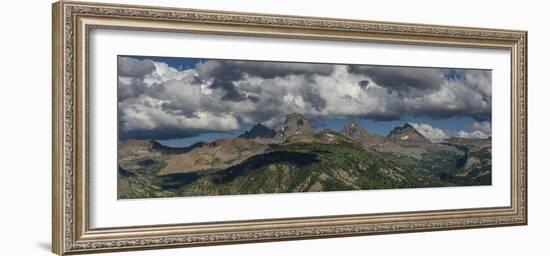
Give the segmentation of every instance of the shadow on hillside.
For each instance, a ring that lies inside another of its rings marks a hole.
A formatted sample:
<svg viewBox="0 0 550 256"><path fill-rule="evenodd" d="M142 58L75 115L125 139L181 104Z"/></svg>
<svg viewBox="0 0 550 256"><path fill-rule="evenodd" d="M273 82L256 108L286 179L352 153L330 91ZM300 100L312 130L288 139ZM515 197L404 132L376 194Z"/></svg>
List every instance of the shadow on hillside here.
<svg viewBox="0 0 550 256"><path fill-rule="evenodd" d="M183 186L187 185L193 182L202 176L202 175L196 172L193 172L189 173L179 173L160 176L157 178L160 179L161 187L163 190L167 190L176 189Z"/></svg>
<svg viewBox="0 0 550 256"><path fill-rule="evenodd" d="M241 175L241 174L257 170L272 164L286 164L300 167L319 162L316 154L296 152L277 151L251 157L243 162L239 164L217 172L213 181L215 184L219 184L231 181Z"/></svg>

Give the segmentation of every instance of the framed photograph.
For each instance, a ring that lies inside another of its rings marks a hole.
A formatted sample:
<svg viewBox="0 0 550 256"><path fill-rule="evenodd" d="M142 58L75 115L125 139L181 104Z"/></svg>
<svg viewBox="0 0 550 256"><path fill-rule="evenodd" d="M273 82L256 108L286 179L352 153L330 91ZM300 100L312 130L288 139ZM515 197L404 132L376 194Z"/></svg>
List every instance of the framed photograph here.
<svg viewBox="0 0 550 256"><path fill-rule="evenodd" d="M520 31L259 14L61 1L53 4L53 252L65 254L364 235L490 227L527 224L527 31Z"/></svg>

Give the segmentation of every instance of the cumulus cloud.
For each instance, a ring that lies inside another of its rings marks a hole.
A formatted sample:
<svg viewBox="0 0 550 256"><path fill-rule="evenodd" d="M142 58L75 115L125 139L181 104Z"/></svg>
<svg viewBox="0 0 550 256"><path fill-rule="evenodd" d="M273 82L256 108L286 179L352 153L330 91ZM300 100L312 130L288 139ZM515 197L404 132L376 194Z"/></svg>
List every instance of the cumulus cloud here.
<svg viewBox="0 0 550 256"><path fill-rule="evenodd" d="M474 121L472 125L473 130L468 132L462 130L457 133L457 137L466 138L487 138L492 135L491 134L491 123L487 121L481 122Z"/></svg>
<svg viewBox="0 0 550 256"><path fill-rule="evenodd" d="M414 128L421 134L433 142L440 142L450 137L444 130L434 127L428 124L424 124L410 123L410 125Z"/></svg>
<svg viewBox="0 0 550 256"><path fill-rule="evenodd" d="M443 69L297 63L218 60L198 61L195 66L182 70L174 68L165 63L128 57L119 57L118 84L119 126L121 138L168 138L194 136L204 132L237 130L241 125L261 122L274 127L279 124L286 114L296 112L313 119L328 117L361 118L375 120L398 120L404 116L439 118L459 116L468 116L477 120L477 129L486 133L491 111L491 71ZM436 129L423 128L436 141L442 136Z"/></svg>
<svg viewBox="0 0 550 256"><path fill-rule="evenodd" d="M472 126L474 130L477 130L482 132L485 134L491 134L491 123L487 121L481 122L479 122L475 121Z"/></svg>
<svg viewBox="0 0 550 256"><path fill-rule="evenodd" d="M461 130L457 133L457 137L464 138L487 138L490 136L482 132L477 130L469 132Z"/></svg>
<svg viewBox="0 0 550 256"><path fill-rule="evenodd" d="M119 57L118 62L118 75L125 77L131 77L142 78L146 75L152 73L155 69L154 62L147 60L143 60L145 61L135 59L130 57Z"/></svg>
<svg viewBox="0 0 550 256"><path fill-rule="evenodd" d="M218 60L209 60L199 62L195 67L198 77L206 81L210 81L211 87L223 89L226 93L222 96L222 100L238 101L242 101L248 98L236 87L235 82L246 76L252 76L264 79L272 79L278 77L282 77L290 75L311 75L315 74L322 75L330 75L334 66L326 64L320 64L310 65L298 63L265 62L249 61Z"/></svg>

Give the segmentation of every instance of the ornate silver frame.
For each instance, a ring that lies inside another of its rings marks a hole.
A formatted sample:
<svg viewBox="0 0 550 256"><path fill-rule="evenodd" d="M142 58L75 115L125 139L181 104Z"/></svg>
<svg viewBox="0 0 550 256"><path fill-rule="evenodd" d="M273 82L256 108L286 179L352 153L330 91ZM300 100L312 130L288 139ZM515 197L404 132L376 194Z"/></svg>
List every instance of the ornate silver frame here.
<svg viewBox="0 0 550 256"><path fill-rule="evenodd" d="M351 20L198 10L61 1L53 4L53 179L53 251L60 255L77 253L206 245L348 236L489 227L527 224L527 31L519 31ZM370 214L222 222L193 224L178 224L137 227L121 227L105 229L91 229L89 225L87 181L88 169L88 35L92 29L114 29L235 35L244 36L368 42L507 49L511 51L511 101L512 105L511 130L511 205L506 207Z"/></svg>

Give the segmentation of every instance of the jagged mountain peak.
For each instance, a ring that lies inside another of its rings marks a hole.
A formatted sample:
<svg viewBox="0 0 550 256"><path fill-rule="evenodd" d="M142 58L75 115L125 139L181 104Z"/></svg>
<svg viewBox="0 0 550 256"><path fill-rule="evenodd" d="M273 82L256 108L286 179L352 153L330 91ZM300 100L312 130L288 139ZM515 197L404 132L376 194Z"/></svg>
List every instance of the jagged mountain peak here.
<svg viewBox="0 0 550 256"><path fill-rule="evenodd" d="M286 120L281 128L282 131L286 133L291 133L287 135L309 135L313 134L314 131L309 122L303 115L297 113L293 113L286 116Z"/></svg>
<svg viewBox="0 0 550 256"><path fill-rule="evenodd" d="M308 121L304 115L297 113L292 113L287 115L286 114L285 120L285 124L298 123L302 124L303 123L308 123Z"/></svg>
<svg viewBox="0 0 550 256"><path fill-rule="evenodd" d="M392 129L389 133L389 137L391 135L397 134L400 134L408 132L418 133L418 132L410 123L406 123L401 126L397 126Z"/></svg>
<svg viewBox="0 0 550 256"><path fill-rule="evenodd" d="M288 137L297 135L308 136L312 136L314 133L314 131L308 120L301 114L296 113L292 113L287 115L285 121L281 127L277 132L273 142L280 143L285 142Z"/></svg>
<svg viewBox="0 0 550 256"><path fill-rule="evenodd" d="M369 135L367 131L356 122L354 121L350 121L342 128L341 133L349 137L354 138L361 138L366 137Z"/></svg>
<svg viewBox="0 0 550 256"><path fill-rule="evenodd" d="M395 140L401 142L410 142L427 143L431 143L429 139L424 136L414 128L411 124L407 123L406 123L402 126L395 127L392 131L391 130L387 137L393 140Z"/></svg>
<svg viewBox="0 0 550 256"><path fill-rule="evenodd" d="M390 131L389 135L396 134L398 134L406 132L417 132L415 128L410 124L408 123L403 124L405 125L399 126L398 126L394 128Z"/></svg>
<svg viewBox="0 0 550 256"><path fill-rule="evenodd" d="M241 138L252 139L269 139L273 138L276 134L276 131L260 123L254 125L250 130L238 136Z"/></svg>
<svg viewBox="0 0 550 256"><path fill-rule="evenodd" d="M365 145L375 145L383 142L383 138L377 135L369 133L366 129L361 126L358 122L354 121L350 121L344 126L340 132L346 136L355 140Z"/></svg>

